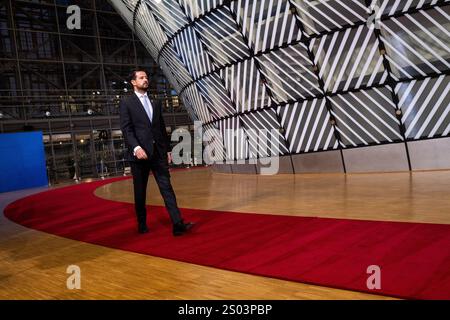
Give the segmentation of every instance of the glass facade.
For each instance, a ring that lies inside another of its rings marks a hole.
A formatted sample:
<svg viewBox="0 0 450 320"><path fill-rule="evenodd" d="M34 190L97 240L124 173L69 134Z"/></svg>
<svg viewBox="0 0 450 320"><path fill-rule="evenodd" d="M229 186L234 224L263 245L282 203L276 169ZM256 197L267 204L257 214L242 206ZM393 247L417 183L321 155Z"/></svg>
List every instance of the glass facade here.
<svg viewBox="0 0 450 320"><path fill-rule="evenodd" d="M37 130L43 130L49 177L53 183L76 177L82 178L121 174L124 170L123 151L123 141L119 126L118 105L121 96L130 92L127 76L134 67L146 68L150 75L150 94L163 100L167 128L169 132L180 126L191 126L192 122L173 88L151 56L126 24L106 0L94 0L74 1L54 0L26 1L0 0L0 132L11 132ZM80 9L80 29L70 29L67 22L74 12L67 10L70 5L77 5Z"/></svg>
<svg viewBox="0 0 450 320"><path fill-rule="evenodd" d="M180 94L190 114L204 123L204 128L215 128L221 132L224 160L256 159L265 156L258 150L262 146L249 134L253 130L268 130L278 145L270 154L278 156L337 150L356 148L386 144L402 144L406 146L409 141L433 139L450 136L450 0L401 1L397 0L240 0L233 1L217 0L111 0L112 4L138 36ZM230 129L244 133L230 136Z"/></svg>

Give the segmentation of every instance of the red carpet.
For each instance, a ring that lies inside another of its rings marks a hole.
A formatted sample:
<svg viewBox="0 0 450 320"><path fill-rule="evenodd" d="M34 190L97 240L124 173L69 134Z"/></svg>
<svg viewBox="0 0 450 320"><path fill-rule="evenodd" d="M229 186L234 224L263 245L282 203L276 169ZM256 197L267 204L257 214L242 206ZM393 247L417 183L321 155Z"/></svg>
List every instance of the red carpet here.
<svg viewBox="0 0 450 320"><path fill-rule="evenodd" d="M150 234L138 235L135 230L135 218L132 204L123 203L101 199L94 195L94 190L102 185L123 179L119 178L72 186L36 194L14 202L5 209L5 215L11 220L28 227L64 237L109 247L213 267L294 281L405 298L424 299L450 299L450 225L367 221L249 214L188 209L182 210L186 220L197 221L197 226L189 235L175 238L171 234L171 226L164 207L150 207L149 222ZM369 276L366 272L368 265L377 265L381 267L381 290L368 290L365 282Z"/></svg>

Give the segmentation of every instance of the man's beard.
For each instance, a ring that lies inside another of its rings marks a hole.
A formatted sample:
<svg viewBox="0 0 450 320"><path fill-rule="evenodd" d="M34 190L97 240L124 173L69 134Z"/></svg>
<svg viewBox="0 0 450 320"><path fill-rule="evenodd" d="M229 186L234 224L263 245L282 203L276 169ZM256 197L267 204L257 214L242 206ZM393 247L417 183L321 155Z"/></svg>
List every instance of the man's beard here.
<svg viewBox="0 0 450 320"><path fill-rule="evenodd" d="M144 90L144 91L148 89L148 84L144 85L144 84L138 87L139 90Z"/></svg>

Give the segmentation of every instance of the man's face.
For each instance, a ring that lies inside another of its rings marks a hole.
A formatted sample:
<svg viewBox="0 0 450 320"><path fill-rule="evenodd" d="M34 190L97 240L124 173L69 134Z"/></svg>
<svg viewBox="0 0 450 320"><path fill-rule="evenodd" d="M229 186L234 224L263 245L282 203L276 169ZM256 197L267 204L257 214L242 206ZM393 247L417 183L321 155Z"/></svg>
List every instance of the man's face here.
<svg viewBox="0 0 450 320"><path fill-rule="evenodd" d="M146 72L142 71L138 71L136 74L136 79L131 80L132 85L136 88L135 89L143 90L147 90L149 85L148 78Z"/></svg>

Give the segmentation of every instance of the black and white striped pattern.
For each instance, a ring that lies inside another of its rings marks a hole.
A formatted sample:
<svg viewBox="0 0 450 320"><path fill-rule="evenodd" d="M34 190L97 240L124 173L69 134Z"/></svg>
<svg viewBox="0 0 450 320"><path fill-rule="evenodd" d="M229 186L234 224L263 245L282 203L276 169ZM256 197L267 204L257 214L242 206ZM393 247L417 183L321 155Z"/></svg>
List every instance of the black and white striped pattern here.
<svg viewBox="0 0 450 320"><path fill-rule="evenodd" d="M167 36L162 29L160 24L156 20L151 12L149 8L145 3L139 6L135 16L136 20L136 24L140 27L136 28L136 32L142 32L146 34L145 40L140 37L143 42L152 42L157 50L160 51L168 40Z"/></svg>
<svg viewBox="0 0 450 320"><path fill-rule="evenodd" d="M213 74L196 82L201 93L209 108L211 116L216 119L230 115L235 114L237 111L234 105L231 101L229 95L220 78L217 74Z"/></svg>
<svg viewBox="0 0 450 320"><path fill-rule="evenodd" d="M133 28L133 13L135 9L136 4L138 0L110 0L110 1L112 5L116 10L131 29Z"/></svg>
<svg viewBox="0 0 450 320"><path fill-rule="evenodd" d="M212 120L210 116L209 111L204 102L195 85L196 84L194 84L187 87L182 94L184 101L188 103L190 107L194 110L199 120L205 123L210 121Z"/></svg>
<svg viewBox="0 0 450 320"><path fill-rule="evenodd" d="M260 73L256 67L252 58L236 65L233 65L220 70L220 75L225 82L226 88L231 94L231 99L238 106L238 111L242 112L264 107L271 104L271 100L267 93L266 87L262 82Z"/></svg>
<svg viewBox="0 0 450 320"><path fill-rule="evenodd" d="M161 69L169 82L177 92L181 92L181 91L183 87L174 75L172 69L165 63L164 59L161 59L160 61L160 65Z"/></svg>
<svg viewBox="0 0 450 320"><path fill-rule="evenodd" d="M163 0L159 1L151 0L142 0L148 5L155 16L168 36L172 36L176 32L184 26L188 24L188 21L178 2L175 0Z"/></svg>
<svg viewBox="0 0 450 320"><path fill-rule="evenodd" d="M218 121L217 124L223 138L225 149L225 160L236 160L248 158L248 141L244 131L241 125L239 117L233 117Z"/></svg>
<svg viewBox="0 0 450 320"><path fill-rule="evenodd" d="M173 45L176 51L179 55L189 71L190 74L196 79L212 71L213 67L208 55L204 52L201 44L197 37L193 28L189 27L179 34L173 39Z"/></svg>
<svg viewBox="0 0 450 320"><path fill-rule="evenodd" d="M223 1L224 0L179 0L180 5L182 5L186 14L193 20L201 15L203 15L208 12L220 5L222 5Z"/></svg>
<svg viewBox="0 0 450 320"><path fill-rule="evenodd" d="M186 110L191 120L192 119L194 121L200 121L198 118L197 113L196 115L195 111L190 104L189 100L185 99L185 98L182 93L182 95L180 95L180 99L182 99L184 107Z"/></svg>
<svg viewBox="0 0 450 320"><path fill-rule="evenodd" d="M300 19L305 29L308 34L320 34L324 32L329 32L341 29L345 26L353 26L355 23L367 20L369 10L365 3L365 0L291 0L296 9Z"/></svg>
<svg viewBox="0 0 450 320"><path fill-rule="evenodd" d="M257 59L260 63L262 73L268 81L267 85L273 93L278 102L285 102L291 100L296 100L300 98L305 99L309 97L313 97L322 93L320 88L317 77L314 73L312 64L308 56L307 49L305 45L301 43L296 45L281 49L259 57Z"/></svg>
<svg viewBox="0 0 450 320"><path fill-rule="evenodd" d="M322 150L330 150L338 148L338 143L335 136L334 130L330 122L330 115L325 104L325 99L316 99L301 103L297 103L278 108L278 112L281 118L281 123L286 131L286 136L289 141L289 151L292 153L299 153L312 152Z"/></svg>
<svg viewBox="0 0 450 320"><path fill-rule="evenodd" d="M258 138L250 135L255 131L277 129L271 133L281 142L275 154L304 153L397 142L407 139L423 139L450 135L449 75L450 69L450 0L181 0L141 0L138 11L134 12L138 0L109 0L118 8L129 25L133 27L133 16L137 35L160 65L170 82L180 94L192 118L206 123L205 128L219 128L224 141L215 140L226 152L225 159L234 160L267 156L267 146L263 153L257 150ZM400 119L396 112L399 107L403 113ZM330 117L336 120L332 125Z"/></svg>
<svg viewBox="0 0 450 320"><path fill-rule="evenodd" d="M406 137L410 139L429 138L443 136L447 136L450 131L450 76L443 75L436 78L428 78L422 81L418 81L414 80L408 83L402 83L397 85L395 91L399 97L399 105L402 110L402 122L405 123L406 131Z"/></svg>
<svg viewBox="0 0 450 320"><path fill-rule="evenodd" d="M238 22L242 27L244 33L248 39L247 45L252 48L254 52L264 51L297 40L301 39L302 34L297 24L296 17L291 13L289 1L285 0L238 0L231 3L231 11L235 13Z"/></svg>
<svg viewBox="0 0 450 320"><path fill-rule="evenodd" d="M337 128L341 136L343 146L354 146L376 144L399 141L403 140L400 130L400 124L395 115L395 105L391 99L392 91L386 87L382 88L376 88L369 90L363 90L355 93L351 92L346 94L342 94L329 98L332 105L332 114L336 118Z"/></svg>
<svg viewBox="0 0 450 320"><path fill-rule="evenodd" d="M171 46L166 46L161 53L159 62L161 65L164 60L164 64L168 66L172 70L172 74L182 88L190 84L193 80L191 76L178 55Z"/></svg>
<svg viewBox="0 0 450 320"><path fill-rule="evenodd" d="M383 65L383 59L379 52L379 44L375 36L374 31L368 28L364 24L356 28L334 33L330 35L325 35L319 39L313 39L310 44L310 49L314 51L315 57L314 63L320 65L320 70L319 75L324 81L324 89L329 92L334 93L341 90L346 91L349 89L357 89L363 86L370 86L385 83L388 74Z"/></svg>
<svg viewBox="0 0 450 320"><path fill-rule="evenodd" d="M145 29L139 28L136 32L137 38L138 36L140 40L141 38L141 42L153 58L153 59L157 60L159 54L159 50L157 48L150 35ZM140 23L137 23L137 26L140 26Z"/></svg>
<svg viewBox="0 0 450 320"><path fill-rule="evenodd" d="M272 108L267 110L263 110L256 112L241 115L240 118L245 129L249 144L249 154L250 158L261 157L267 157L281 155L289 153L285 139L282 132L282 128L277 118L277 114Z"/></svg>
<svg viewBox="0 0 450 320"><path fill-rule="evenodd" d="M203 141L207 141L205 149L208 148L215 151L213 155L217 161L221 161L225 160L225 156L226 152L222 135L215 123L209 123L211 124L206 124L202 126L203 132Z"/></svg>
<svg viewBox="0 0 450 320"><path fill-rule="evenodd" d="M197 31L201 36L202 40L218 66L222 66L251 55L249 49L246 45L241 34L238 30L236 23L232 18L229 8L224 7L224 8L212 12L199 21L194 24Z"/></svg>
<svg viewBox="0 0 450 320"><path fill-rule="evenodd" d="M409 10L414 9L418 9L422 8L427 5L436 5L440 0L406 0L408 1L402 0L372 0L371 7L377 6L379 11L383 15L393 15L401 12L405 13ZM450 0L445 0L445 2L450 2Z"/></svg>
<svg viewBox="0 0 450 320"><path fill-rule="evenodd" d="M429 74L439 74L446 70L450 70L450 5L442 8L437 8L419 12L415 14L407 14L401 17L389 19L381 24L382 40L384 41L387 51L387 58L391 65L394 72L394 77L398 82L399 78L408 79L413 79L414 76L425 76Z"/></svg>
<svg viewBox="0 0 450 320"><path fill-rule="evenodd" d="M121 2L125 5L130 12L134 12L136 5L139 0L122 0Z"/></svg>

